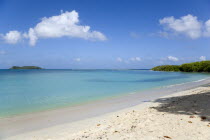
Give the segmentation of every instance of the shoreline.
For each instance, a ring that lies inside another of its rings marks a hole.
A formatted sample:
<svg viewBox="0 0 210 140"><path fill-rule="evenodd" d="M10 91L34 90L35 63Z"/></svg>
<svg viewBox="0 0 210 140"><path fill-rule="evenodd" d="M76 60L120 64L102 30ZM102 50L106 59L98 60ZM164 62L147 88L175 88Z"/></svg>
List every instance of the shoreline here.
<svg viewBox="0 0 210 140"><path fill-rule="evenodd" d="M143 106L148 104L144 102L150 102L161 97L173 95L172 93L176 93L178 92L196 88L197 87L210 83L210 78L200 81L187 82L187 83L170 86L157 89L149 91L144 91L145 94L140 94L136 93L122 96L123 97L114 98L110 100L104 100L79 106L69 107L59 109L36 113L13 117L0 119L0 139L22 134L27 133L35 132L39 129L43 129L43 130L66 124L76 123L77 122L96 117L106 116L108 114L118 112L137 106Z"/></svg>
<svg viewBox="0 0 210 140"><path fill-rule="evenodd" d="M106 101L111 99L112 100L118 98L123 98L124 96L128 96L134 94L144 93L148 93L152 92L156 90L164 90L171 87L183 85L191 83L203 82L204 81L209 80L210 83L210 78L205 78L203 79L197 80L195 81L187 82L176 84L169 85L165 86L161 86L148 89L146 89L138 91L126 93L122 93L118 95L111 96L105 97L97 98L93 100L81 102L70 105L67 104L67 105L55 108L51 108L44 110L31 111L31 112L20 113L12 115L1 117L0 116L0 121L6 119L14 118L24 116L36 114L40 114L40 113L52 111L57 110L68 108L72 108L80 106L83 106L89 104L94 104L96 102Z"/></svg>

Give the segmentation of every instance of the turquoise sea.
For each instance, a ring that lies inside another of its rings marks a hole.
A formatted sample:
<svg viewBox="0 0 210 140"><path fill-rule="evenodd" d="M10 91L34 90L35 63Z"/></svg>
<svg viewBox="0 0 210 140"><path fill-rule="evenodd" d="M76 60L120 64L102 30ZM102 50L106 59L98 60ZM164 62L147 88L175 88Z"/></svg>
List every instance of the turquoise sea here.
<svg viewBox="0 0 210 140"><path fill-rule="evenodd" d="M178 84L195 81L203 79L210 77L210 74L200 73L193 73L171 72L156 72L148 70L49 70L45 69L43 70L0 70L0 117L5 117L27 113L52 109L74 105L83 104L87 102L91 102L102 99L109 98L115 96L121 96L126 94L133 93L142 94L140 91L148 90L176 84Z"/></svg>

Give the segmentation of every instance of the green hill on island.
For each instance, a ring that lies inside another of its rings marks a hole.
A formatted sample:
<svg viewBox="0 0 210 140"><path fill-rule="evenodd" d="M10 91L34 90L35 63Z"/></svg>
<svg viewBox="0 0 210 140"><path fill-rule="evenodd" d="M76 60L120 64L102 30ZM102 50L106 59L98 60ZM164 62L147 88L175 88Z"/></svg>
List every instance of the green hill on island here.
<svg viewBox="0 0 210 140"><path fill-rule="evenodd" d="M43 69L41 67L33 66L14 66L9 69Z"/></svg>
<svg viewBox="0 0 210 140"><path fill-rule="evenodd" d="M201 62L184 63L186 64L178 65L165 65L157 66L151 69L151 70L156 71L174 71L189 72L210 72L210 61L200 61Z"/></svg>

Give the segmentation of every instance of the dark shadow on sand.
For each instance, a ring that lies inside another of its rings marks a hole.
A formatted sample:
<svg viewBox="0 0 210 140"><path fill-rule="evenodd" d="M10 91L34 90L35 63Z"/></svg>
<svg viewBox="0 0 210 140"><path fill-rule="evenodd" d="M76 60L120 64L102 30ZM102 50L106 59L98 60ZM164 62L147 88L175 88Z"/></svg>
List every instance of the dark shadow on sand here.
<svg viewBox="0 0 210 140"><path fill-rule="evenodd" d="M160 105L156 107L151 107L154 109L155 109L160 112L164 112L174 114L182 114L191 116L196 115L200 116L201 120L204 121L210 121L210 92L200 92L202 93L191 95L181 96L175 97L163 98L155 100L154 102L156 102L160 103Z"/></svg>

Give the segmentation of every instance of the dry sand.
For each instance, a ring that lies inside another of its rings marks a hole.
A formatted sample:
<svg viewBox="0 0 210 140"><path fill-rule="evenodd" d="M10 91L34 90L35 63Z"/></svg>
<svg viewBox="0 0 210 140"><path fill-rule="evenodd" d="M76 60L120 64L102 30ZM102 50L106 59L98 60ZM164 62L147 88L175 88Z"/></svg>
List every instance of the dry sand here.
<svg viewBox="0 0 210 140"><path fill-rule="evenodd" d="M72 123L68 123L27 133L14 136L6 139L9 140L84 140L106 139L113 140L182 140L210 140L210 86L202 86L197 88L184 91L178 92L172 95L166 96L153 101L119 111L96 117Z"/></svg>

